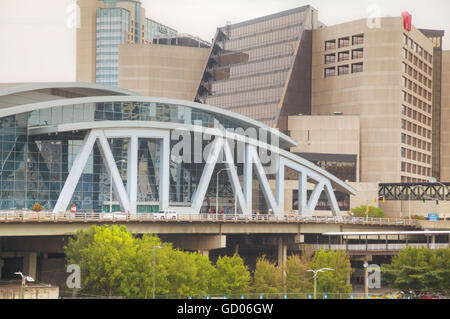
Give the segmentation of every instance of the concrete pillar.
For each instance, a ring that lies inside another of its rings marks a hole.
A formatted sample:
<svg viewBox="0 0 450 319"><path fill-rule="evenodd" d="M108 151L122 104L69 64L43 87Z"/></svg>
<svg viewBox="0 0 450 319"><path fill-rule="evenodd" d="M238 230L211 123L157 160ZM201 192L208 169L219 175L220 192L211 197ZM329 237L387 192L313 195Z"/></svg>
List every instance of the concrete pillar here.
<svg viewBox="0 0 450 319"><path fill-rule="evenodd" d="M0 261L0 281L2 277L2 267L4 266L4 262L1 258Z"/></svg>
<svg viewBox="0 0 450 319"><path fill-rule="evenodd" d="M209 250L200 250L201 255L204 256L208 257L209 259Z"/></svg>
<svg viewBox="0 0 450 319"><path fill-rule="evenodd" d="M365 255L364 260L364 296L367 300L369 292L368 277L368 269L369 261L372 259L367 255Z"/></svg>
<svg viewBox="0 0 450 319"><path fill-rule="evenodd" d="M435 243L436 237L437 236L433 235L431 237L431 244L435 244L436 242Z"/></svg>
<svg viewBox="0 0 450 319"><path fill-rule="evenodd" d="M283 243L283 239L284 238L280 237L278 239L278 267L282 267L285 265L287 258L287 245Z"/></svg>
<svg viewBox="0 0 450 319"><path fill-rule="evenodd" d="M35 279L36 279L37 256L37 252L28 252L30 253L25 253L23 259L23 267L22 272L24 276L30 276Z"/></svg>
<svg viewBox="0 0 450 319"><path fill-rule="evenodd" d="M238 255L239 255L239 243L236 243L235 248L235 254Z"/></svg>

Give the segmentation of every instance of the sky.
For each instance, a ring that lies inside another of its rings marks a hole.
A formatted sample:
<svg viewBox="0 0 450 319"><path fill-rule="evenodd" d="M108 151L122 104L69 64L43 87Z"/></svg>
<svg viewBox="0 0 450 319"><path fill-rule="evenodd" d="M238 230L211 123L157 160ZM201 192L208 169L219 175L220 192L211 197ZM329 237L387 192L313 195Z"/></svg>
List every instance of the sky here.
<svg viewBox="0 0 450 319"><path fill-rule="evenodd" d="M189 33L210 42L214 36L217 27L224 26L227 22L236 23L309 4L319 11L319 20L327 25L332 25L358 19L367 18L376 14L383 17L392 16L400 16L402 11L409 11L413 16L413 25L419 28L445 30L447 35L444 39L444 49L450 50L450 1L446 0L155 0L141 0L148 17L173 28L182 33ZM76 11L75 0L0 0L0 83L21 82L75 81L75 57Z"/></svg>

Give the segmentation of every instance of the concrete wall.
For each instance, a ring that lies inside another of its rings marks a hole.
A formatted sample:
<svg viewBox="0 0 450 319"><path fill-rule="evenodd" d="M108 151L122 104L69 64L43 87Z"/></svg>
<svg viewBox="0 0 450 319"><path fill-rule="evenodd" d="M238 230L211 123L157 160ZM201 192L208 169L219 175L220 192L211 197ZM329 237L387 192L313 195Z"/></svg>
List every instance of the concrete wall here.
<svg viewBox="0 0 450 319"><path fill-rule="evenodd" d="M80 26L77 30L77 43L76 82L86 82L95 83L96 79L96 11L102 5L101 1L83 0L79 0L77 3L80 9Z"/></svg>
<svg viewBox="0 0 450 319"><path fill-rule="evenodd" d="M408 147L414 151L421 152L431 157L431 151L420 150L401 143L401 120L405 118L401 111L403 100L402 94L403 88L402 77L406 75L402 72L403 60L402 56L403 44L403 37L405 33L428 52L432 54L433 48L431 41L414 28L410 32L404 31L402 18L381 18L381 28L368 28L365 19L360 20L315 30L313 35L312 104L312 115L329 115L339 111L347 115L360 115L361 137L361 174L360 181L365 182L401 182L403 178L427 179L428 177L420 174L406 173L401 172L401 161L431 169L431 163L419 163L401 157L401 147ZM325 50L325 41L336 39L347 36L351 37L358 34L364 34L364 44L356 45L334 50ZM325 78L324 73L325 68L331 66L350 65L357 62L363 62L363 72L350 74ZM364 55L362 59L354 59L333 64L325 64L325 54L336 53L336 62L338 53L344 51L351 51L363 47ZM413 119L408 117L408 121L431 130L431 126L426 126ZM417 112L422 112L418 108L408 104L409 108ZM418 81L408 78L418 85L423 85Z"/></svg>
<svg viewBox="0 0 450 319"><path fill-rule="evenodd" d="M24 299L59 299L59 288L53 286L45 287L47 286L32 284L28 283L26 289L25 287ZM21 288L20 284L4 284L0 283L0 299L21 299Z"/></svg>
<svg viewBox="0 0 450 319"><path fill-rule="evenodd" d="M408 218L410 213L412 216L417 215L427 217L429 213L437 213L441 216L439 217L443 219L445 214L448 220L450 218L450 202L439 201L439 205L436 204L436 201L427 201L424 203L421 201L411 201L405 200L403 201L387 201L383 204L380 200L380 207L385 211L388 216L393 217Z"/></svg>
<svg viewBox="0 0 450 319"><path fill-rule="evenodd" d="M442 83L441 118L441 182L450 182L450 51L443 51L442 58L443 65L442 74Z"/></svg>
<svg viewBox="0 0 450 319"><path fill-rule="evenodd" d="M145 96L180 99L193 101L198 89L198 84L203 74L204 66L209 54L209 49L177 46L149 44L147 45L140 45L131 44L127 45L121 45L119 51L119 87L132 90Z"/></svg>

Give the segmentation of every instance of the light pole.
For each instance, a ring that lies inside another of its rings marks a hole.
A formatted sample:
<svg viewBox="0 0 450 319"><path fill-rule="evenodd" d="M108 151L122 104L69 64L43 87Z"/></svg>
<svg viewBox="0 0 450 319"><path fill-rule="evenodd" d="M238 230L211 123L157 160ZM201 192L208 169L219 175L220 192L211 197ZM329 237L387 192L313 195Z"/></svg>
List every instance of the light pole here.
<svg viewBox="0 0 450 319"><path fill-rule="evenodd" d="M335 269L327 268L323 268L315 270L311 269L306 271L311 272L313 272L314 284L314 299L316 299L317 281L318 273L323 272L326 270L332 271Z"/></svg>
<svg viewBox="0 0 450 319"><path fill-rule="evenodd" d="M109 212L112 213L112 172L110 172L110 198L109 196L110 200L110 208ZM120 163L127 162L124 160L118 160L120 161L116 161L115 164Z"/></svg>
<svg viewBox="0 0 450 319"><path fill-rule="evenodd" d="M19 275L20 275L22 279L21 288L21 292L20 299L24 299L24 297L26 281L30 282L34 282L36 280L30 276L25 276L21 273L23 272L18 271L18 272L13 273Z"/></svg>
<svg viewBox="0 0 450 319"><path fill-rule="evenodd" d="M429 183L436 183L441 185L442 187L443 185L444 201L444 205L446 201L446 186L442 183L437 181L436 178L433 177L429 179ZM446 220L446 216L445 209L444 210L444 221Z"/></svg>
<svg viewBox="0 0 450 319"><path fill-rule="evenodd" d="M156 249L160 249L164 247L160 246L154 246L153 249L153 299L155 299L155 293L156 281L155 276L156 254Z"/></svg>

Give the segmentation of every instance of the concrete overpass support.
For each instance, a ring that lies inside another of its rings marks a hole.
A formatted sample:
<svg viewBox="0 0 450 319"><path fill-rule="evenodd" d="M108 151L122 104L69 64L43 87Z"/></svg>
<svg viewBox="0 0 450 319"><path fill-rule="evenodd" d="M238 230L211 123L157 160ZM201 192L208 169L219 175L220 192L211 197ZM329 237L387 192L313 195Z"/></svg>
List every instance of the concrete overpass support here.
<svg viewBox="0 0 450 319"><path fill-rule="evenodd" d="M278 267L283 267L285 264L287 260L287 244L283 241L283 237L279 237L278 240Z"/></svg>
<svg viewBox="0 0 450 319"><path fill-rule="evenodd" d="M209 251L217 249L226 248L226 235L188 235L161 235L161 240L173 243L174 247L185 250L193 250L200 251L203 256L209 256Z"/></svg>
<svg viewBox="0 0 450 319"><path fill-rule="evenodd" d="M26 252L23 257L23 267L22 271L24 276L30 276L35 279L36 279L37 258L37 253L35 252Z"/></svg>

